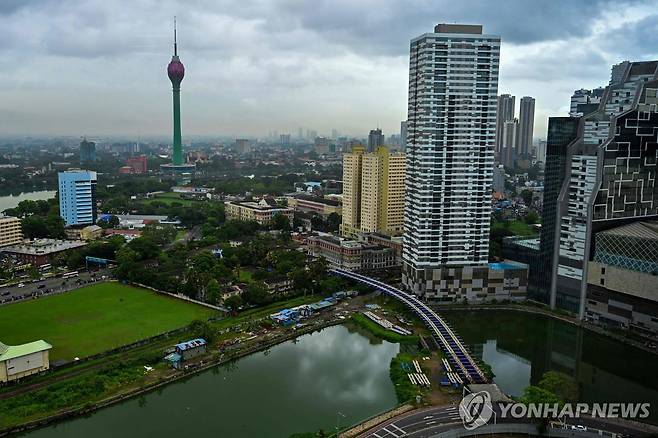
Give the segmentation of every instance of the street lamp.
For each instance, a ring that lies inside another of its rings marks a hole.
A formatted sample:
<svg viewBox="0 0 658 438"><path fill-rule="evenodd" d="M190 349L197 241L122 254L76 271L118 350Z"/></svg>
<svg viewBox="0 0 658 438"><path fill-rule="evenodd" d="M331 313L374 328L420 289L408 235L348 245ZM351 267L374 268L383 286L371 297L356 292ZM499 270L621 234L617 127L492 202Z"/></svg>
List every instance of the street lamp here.
<svg viewBox="0 0 658 438"><path fill-rule="evenodd" d="M338 435L340 428L339 421L340 423L340 417L346 418L346 415L339 411L337 411L336 416L336 437L338 437Z"/></svg>

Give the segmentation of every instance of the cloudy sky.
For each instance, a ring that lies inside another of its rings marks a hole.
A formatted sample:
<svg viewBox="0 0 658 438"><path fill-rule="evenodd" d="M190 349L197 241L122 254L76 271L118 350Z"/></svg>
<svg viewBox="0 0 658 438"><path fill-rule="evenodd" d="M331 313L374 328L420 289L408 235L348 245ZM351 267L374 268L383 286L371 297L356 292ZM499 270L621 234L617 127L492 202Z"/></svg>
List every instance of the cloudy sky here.
<svg viewBox="0 0 658 438"><path fill-rule="evenodd" d="M534 96L537 100L535 137L545 137L547 116L565 114L572 90L582 87L591 88L607 83L611 64L624 60L658 59L658 1L501 0L419 0L415 1L389 0L185 0L0 0L0 81L0 134L125 135L169 134L171 116L171 86L164 70L171 57L172 17L178 16L179 53L187 71L182 86L183 133L206 135L225 134L262 135L272 131L297 133L298 126L328 134L333 127L346 134L360 135L379 124L387 134L399 132L399 121L406 118L409 39L431 30L437 22L481 23L486 32L502 36L499 92Z"/></svg>

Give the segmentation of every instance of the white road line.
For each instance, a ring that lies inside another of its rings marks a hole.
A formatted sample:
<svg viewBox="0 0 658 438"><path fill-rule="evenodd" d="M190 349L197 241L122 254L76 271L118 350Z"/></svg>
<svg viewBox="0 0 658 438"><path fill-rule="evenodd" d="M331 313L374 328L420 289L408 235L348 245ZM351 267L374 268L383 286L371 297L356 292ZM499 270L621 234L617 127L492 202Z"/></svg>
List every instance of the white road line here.
<svg viewBox="0 0 658 438"><path fill-rule="evenodd" d="M381 436L374 432L370 435L373 436L374 436L378 438L382 438Z"/></svg>
<svg viewBox="0 0 658 438"><path fill-rule="evenodd" d="M385 427L381 429L382 431L386 432L387 436L389 434L395 436L393 437L399 438L399 436L395 433L394 432L389 430Z"/></svg>
<svg viewBox="0 0 658 438"><path fill-rule="evenodd" d="M393 423L391 423L390 426L394 427L396 430L402 433L402 436L405 436L406 434L406 432L404 430L397 426Z"/></svg>

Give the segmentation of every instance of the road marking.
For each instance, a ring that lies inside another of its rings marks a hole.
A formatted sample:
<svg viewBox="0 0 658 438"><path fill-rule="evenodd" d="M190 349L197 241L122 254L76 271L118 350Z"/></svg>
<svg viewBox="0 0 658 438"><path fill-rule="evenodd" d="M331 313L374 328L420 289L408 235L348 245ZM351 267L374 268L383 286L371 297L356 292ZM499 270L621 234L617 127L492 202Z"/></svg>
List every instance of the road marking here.
<svg viewBox="0 0 658 438"><path fill-rule="evenodd" d="M382 438L381 436L374 432L373 432L371 436L374 436L378 438Z"/></svg>
<svg viewBox="0 0 658 438"><path fill-rule="evenodd" d="M397 438L398 438L404 435L400 435L399 435L393 431L389 430L385 427L381 430L384 431L388 434L392 435ZM386 427L393 426L394 425L390 425ZM402 433L404 434L404 432Z"/></svg>
<svg viewBox="0 0 658 438"><path fill-rule="evenodd" d="M405 436L406 434L406 432L404 430L397 426L393 423L391 423L390 426L394 427L396 430L402 433L402 436Z"/></svg>

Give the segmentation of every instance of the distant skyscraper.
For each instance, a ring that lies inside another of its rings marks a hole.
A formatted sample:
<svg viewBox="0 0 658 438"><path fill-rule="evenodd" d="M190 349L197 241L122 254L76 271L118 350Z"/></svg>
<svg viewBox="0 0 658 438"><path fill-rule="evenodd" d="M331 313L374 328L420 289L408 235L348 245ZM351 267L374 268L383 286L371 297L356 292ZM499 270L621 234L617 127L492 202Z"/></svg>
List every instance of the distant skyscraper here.
<svg viewBox="0 0 658 438"><path fill-rule="evenodd" d="M90 171L73 170L58 173L59 187L59 199L60 215L64 221L66 226L86 225L95 223L97 217L96 196L96 189L97 177L96 172Z"/></svg>
<svg viewBox="0 0 658 438"><path fill-rule="evenodd" d="M535 99L528 96L526 96L520 99L519 116L519 127L517 151L518 155L529 155L530 153L533 142L534 116L535 110Z"/></svg>
<svg viewBox="0 0 658 438"><path fill-rule="evenodd" d="M519 134L519 127L520 127L518 119L514 119L504 122L501 141L501 149L499 156L500 163L506 167L513 168L517 157L517 150Z"/></svg>
<svg viewBox="0 0 658 438"><path fill-rule="evenodd" d="M362 145L353 147L351 152L343 155L343 209L341 233L346 236L353 236L360 232L378 232L392 235L401 234L404 220L404 191L405 157L403 153L390 153L386 147L379 147L375 152L367 153Z"/></svg>
<svg viewBox="0 0 658 438"><path fill-rule="evenodd" d="M384 136L381 129L377 128L376 130L371 130L369 134L368 141L368 145L367 152L375 152L376 148L384 145Z"/></svg>
<svg viewBox="0 0 658 438"><path fill-rule="evenodd" d="M95 142L87 141L85 137L80 144L80 165L86 165L92 163L96 161L96 146Z"/></svg>
<svg viewBox="0 0 658 438"><path fill-rule="evenodd" d="M241 155L247 154L251 152L252 150L252 145L250 140L246 139L236 139L235 142L234 148L235 152Z"/></svg>
<svg viewBox="0 0 658 438"><path fill-rule="evenodd" d="M281 134L280 137L280 143L281 147L285 148L289 148L291 143L290 134Z"/></svg>
<svg viewBox="0 0 658 438"><path fill-rule="evenodd" d="M495 151L499 154L501 153L503 141L503 130L505 122L509 121L514 119L515 109L515 96L508 94L504 94L497 97L496 132Z"/></svg>
<svg viewBox="0 0 658 438"><path fill-rule="evenodd" d="M316 137L314 141L314 144L315 152L319 154L326 154L330 152L330 142L328 138L324 137Z"/></svg>
<svg viewBox="0 0 658 438"><path fill-rule="evenodd" d="M335 140L338 138L338 131L336 129L332 129L331 133L331 137L334 141Z"/></svg>
<svg viewBox="0 0 658 438"><path fill-rule="evenodd" d="M488 267L492 180L496 126L500 36L482 35L482 26L450 24L438 24L433 33L427 33L411 40L408 104L408 136L406 153L405 224L402 282L406 288L426 298L450 301L467 297L486 296L493 290Z"/></svg>
<svg viewBox="0 0 658 438"><path fill-rule="evenodd" d="M403 151L406 149L407 137L407 122L406 120L401 122L400 135L401 142L400 146Z"/></svg>

